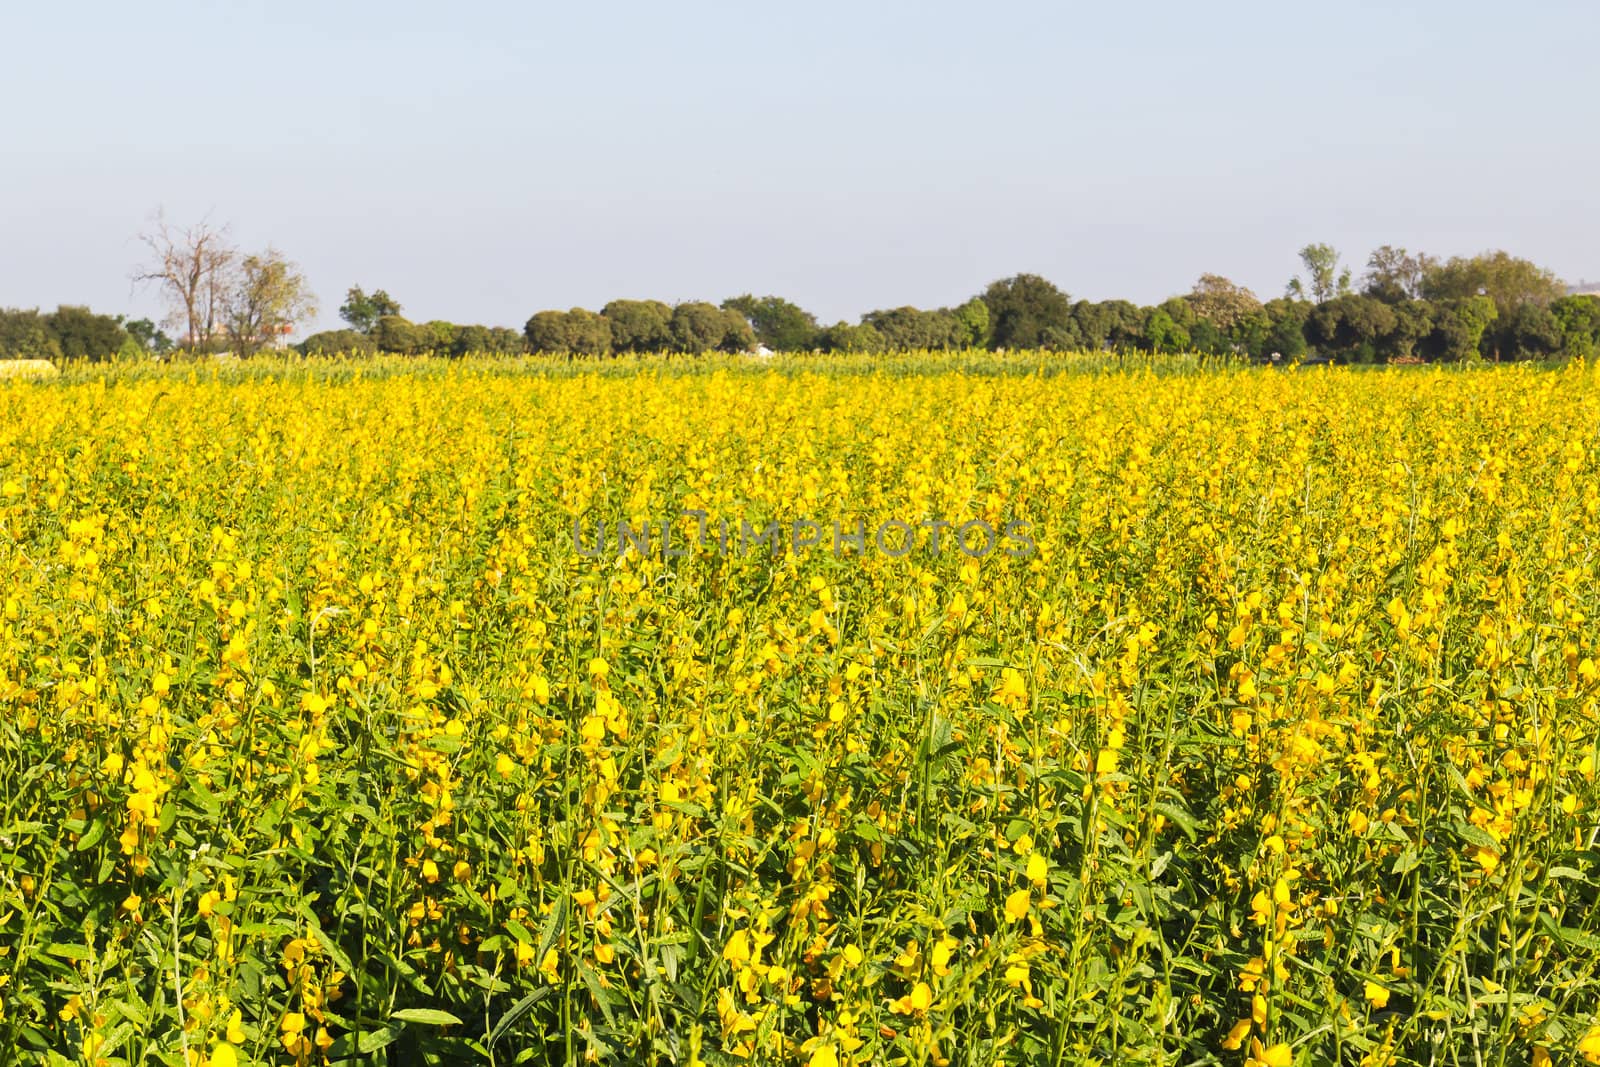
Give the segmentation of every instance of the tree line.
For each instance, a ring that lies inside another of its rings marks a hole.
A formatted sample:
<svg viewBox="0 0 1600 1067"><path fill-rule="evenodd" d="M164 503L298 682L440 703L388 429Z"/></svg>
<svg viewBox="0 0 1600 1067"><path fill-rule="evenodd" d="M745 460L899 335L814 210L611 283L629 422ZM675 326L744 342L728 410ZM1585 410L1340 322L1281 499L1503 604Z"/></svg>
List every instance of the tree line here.
<svg viewBox="0 0 1600 1067"><path fill-rule="evenodd" d="M1264 301L1223 276L1205 273L1188 292L1149 307L1124 300L1074 300L1047 279L1028 273L1001 279L957 307L924 309L908 306L869 312L856 321L823 325L810 312L779 296L740 295L720 303L618 299L599 309L539 310L519 334L505 328L410 323L386 293L351 289L341 313L350 327L317 335L299 346L306 352L462 353L480 351L599 356L627 353L746 351L758 345L774 351L881 352L897 350L1026 349L1197 352L1271 360L1316 359L1359 363L1593 357L1600 348L1600 298L1572 295L1552 272L1502 251L1444 260L1387 245L1372 252L1359 279L1326 244L1301 249L1302 273L1289 281L1282 296Z"/></svg>
<svg viewBox="0 0 1600 1067"><path fill-rule="evenodd" d="M1196 352L1270 360L1314 359L1356 363L1593 357L1600 348L1600 298L1571 294L1552 272L1500 250L1444 260L1386 245L1372 252L1358 278L1325 243L1301 249L1302 272L1287 283L1283 295L1265 301L1221 275L1203 274L1189 292L1148 307L1124 300L1075 300L1045 278L1029 273L1000 279L958 306L927 309L906 306L869 312L853 322L824 323L783 297L746 294L713 303L617 299L599 309L539 310L519 329L412 320L386 291L351 287L338 311L346 326L312 335L295 347L307 355L522 353L581 355L766 350L876 353L895 350L1026 349ZM293 323L315 315L315 301L297 267L274 249L246 256L230 245L225 230L203 223L179 230L158 215L154 229L141 236L152 256L133 278L157 286L168 306L167 327L180 332L176 341L147 319L130 321L66 305L47 315L34 310L0 310L0 357L70 359L227 350L245 356L281 340Z"/></svg>

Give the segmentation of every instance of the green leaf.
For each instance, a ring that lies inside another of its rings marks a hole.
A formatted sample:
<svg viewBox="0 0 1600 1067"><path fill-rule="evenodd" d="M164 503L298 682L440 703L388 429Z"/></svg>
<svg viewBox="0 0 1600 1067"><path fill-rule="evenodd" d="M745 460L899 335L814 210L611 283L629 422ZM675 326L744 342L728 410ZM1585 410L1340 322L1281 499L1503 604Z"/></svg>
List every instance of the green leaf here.
<svg viewBox="0 0 1600 1067"><path fill-rule="evenodd" d="M66 959L78 961L89 961L94 959L94 953L86 945L70 943L48 945L45 950L47 954Z"/></svg>
<svg viewBox="0 0 1600 1067"><path fill-rule="evenodd" d="M411 1008L397 1011L390 1016L391 1020L406 1023L414 1023L422 1025L442 1026L463 1025L463 1020L452 1014L438 1009Z"/></svg>
<svg viewBox="0 0 1600 1067"><path fill-rule="evenodd" d="M96 818L76 845L77 851L87 851L93 848L106 836L106 826L104 820Z"/></svg>
<svg viewBox="0 0 1600 1067"><path fill-rule="evenodd" d="M496 1022L485 1040L490 1049L504 1036L507 1031L528 1014L538 1003L554 994L553 988L545 987L534 991L513 1004Z"/></svg>

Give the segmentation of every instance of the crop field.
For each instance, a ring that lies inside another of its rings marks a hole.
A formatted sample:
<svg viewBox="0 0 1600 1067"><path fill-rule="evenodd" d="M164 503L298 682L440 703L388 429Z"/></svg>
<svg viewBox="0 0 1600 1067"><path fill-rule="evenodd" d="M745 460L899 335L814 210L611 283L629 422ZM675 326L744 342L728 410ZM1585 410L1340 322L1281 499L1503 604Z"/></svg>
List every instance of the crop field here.
<svg viewBox="0 0 1600 1067"><path fill-rule="evenodd" d="M1175 359L1121 367L1089 356L908 355L731 360L293 362L86 370L0 386L0 1064L250 1064L1051 1065L1600 1064L1600 714L1600 382L1594 369L1237 369Z"/></svg>

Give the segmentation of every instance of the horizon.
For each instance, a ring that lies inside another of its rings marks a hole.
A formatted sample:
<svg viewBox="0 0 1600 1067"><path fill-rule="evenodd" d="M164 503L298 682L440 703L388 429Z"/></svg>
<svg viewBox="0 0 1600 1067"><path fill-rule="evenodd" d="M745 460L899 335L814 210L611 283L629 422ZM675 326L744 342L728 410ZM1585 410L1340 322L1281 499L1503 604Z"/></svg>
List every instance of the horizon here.
<svg viewBox="0 0 1600 1067"><path fill-rule="evenodd" d="M1363 2L1327 16L1244 1L1202 11L1167 5L1117 12L1015 3L975 16L951 3L757 12L706 2L666 12L633 4L541 14L494 1L459 6L445 25L418 2L323 9L302 0L210 10L170 1L135 10L97 1L72 12L30 8L12 15L18 38L35 42L0 78L0 94L35 103L12 120L21 165L0 173L0 196L31 208L0 220L0 307L65 305L163 320L159 295L128 282L142 258L136 237L159 207L181 225L209 215L247 252L273 244L305 271L321 310L297 335L339 326L338 307L350 286L393 293L407 317L518 328L534 313L626 298L717 302L744 293L783 296L830 324L882 308L955 306L1002 276L1039 273L1077 299L1154 303L1189 290L1200 273L1221 273L1266 299L1281 295L1305 243L1328 242L1358 275L1370 250L1384 243L1445 257L1502 248L1552 270L1570 286L1599 275L1600 215L1588 200L1600 147L1568 131L1585 128L1586 48L1600 9L1559 1L1503 26L1487 3L1418 2L1402 12ZM212 55L196 92L194 70L162 56ZM1293 82L1272 74L1292 55Z"/></svg>

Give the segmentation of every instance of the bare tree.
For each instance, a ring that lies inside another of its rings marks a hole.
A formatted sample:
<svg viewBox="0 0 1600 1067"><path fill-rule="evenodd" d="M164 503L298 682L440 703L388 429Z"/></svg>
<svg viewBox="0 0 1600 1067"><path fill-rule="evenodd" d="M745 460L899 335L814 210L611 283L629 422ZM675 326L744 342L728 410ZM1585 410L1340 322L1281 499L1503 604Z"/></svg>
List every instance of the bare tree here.
<svg viewBox="0 0 1600 1067"><path fill-rule="evenodd" d="M318 311L316 301L298 267L270 245L263 253L244 256L232 273L222 294L223 326L236 353L247 358L292 327L296 322L314 317Z"/></svg>
<svg viewBox="0 0 1600 1067"><path fill-rule="evenodd" d="M189 227L173 226L159 210L149 231L140 235L140 239L150 250L154 259L135 271L135 283L156 283L168 305L170 326L185 330L184 344L192 348L204 347L215 340L229 282L229 274L237 259L237 253L228 240L227 228L214 226L206 218Z"/></svg>

